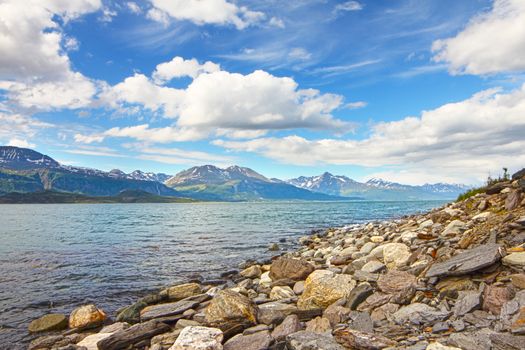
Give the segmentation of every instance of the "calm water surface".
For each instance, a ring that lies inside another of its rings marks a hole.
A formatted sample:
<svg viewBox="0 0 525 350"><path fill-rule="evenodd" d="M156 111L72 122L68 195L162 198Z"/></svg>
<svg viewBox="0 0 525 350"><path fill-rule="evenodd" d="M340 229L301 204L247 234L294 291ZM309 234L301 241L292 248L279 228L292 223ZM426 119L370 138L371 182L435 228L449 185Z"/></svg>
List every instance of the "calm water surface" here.
<svg viewBox="0 0 525 350"><path fill-rule="evenodd" d="M69 313L75 306L93 302L113 316L118 308L128 305L148 291L157 289L197 275L215 279L221 272L236 268L238 264L248 259L268 258L267 246L284 237L288 242L280 245L285 249L294 249L297 238L315 229L393 218L440 206L443 202L429 201L407 202L361 202L278 202L232 203L153 204L0 205L0 349L17 349L30 339L27 333L27 324L33 319L49 312Z"/></svg>

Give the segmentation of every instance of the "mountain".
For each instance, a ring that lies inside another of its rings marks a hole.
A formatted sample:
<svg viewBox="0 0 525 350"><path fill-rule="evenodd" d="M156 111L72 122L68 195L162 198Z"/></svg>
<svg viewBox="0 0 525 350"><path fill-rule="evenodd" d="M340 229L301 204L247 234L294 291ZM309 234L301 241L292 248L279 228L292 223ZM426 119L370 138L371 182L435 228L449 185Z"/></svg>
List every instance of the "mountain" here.
<svg viewBox="0 0 525 350"><path fill-rule="evenodd" d="M21 192L34 192L48 190L83 194L90 196L114 196L125 190L138 190L157 195L168 196L178 196L179 194L174 190L157 181L137 179L116 169L109 172L94 169L75 167L63 165L49 157L33 150L15 147L6 146L0 148L0 193Z"/></svg>
<svg viewBox="0 0 525 350"><path fill-rule="evenodd" d="M198 166L182 171L165 182L166 185L175 189L184 196L201 199L234 201L251 200L340 200L344 198L315 192L297 187L279 180L269 179L249 168L234 166L222 169L212 165L206 165L202 166Z"/></svg>
<svg viewBox="0 0 525 350"><path fill-rule="evenodd" d="M439 184L427 184L420 186L416 186L406 185L375 178L371 179L364 183L356 181L345 176L335 175L325 172L323 175L308 177L303 176L286 181L295 186L317 192L338 196L356 196L371 200L411 200L454 199L460 194L466 191L470 187L462 185L438 183Z"/></svg>

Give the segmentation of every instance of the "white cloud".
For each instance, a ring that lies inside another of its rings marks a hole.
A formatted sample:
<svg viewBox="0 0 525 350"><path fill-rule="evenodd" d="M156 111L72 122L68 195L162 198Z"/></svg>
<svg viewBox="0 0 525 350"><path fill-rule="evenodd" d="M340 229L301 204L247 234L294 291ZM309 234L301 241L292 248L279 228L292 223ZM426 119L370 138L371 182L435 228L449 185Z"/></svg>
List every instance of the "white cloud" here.
<svg viewBox="0 0 525 350"><path fill-rule="evenodd" d="M363 140L333 139L309 140L299 136L290 136L282 138L263 138L247 141L232 141L216 140L215 144L233 150L259 153L271 158L290 164L308 165L321 164L354 165L369 167L394 167L389 175L406 173L404 178L408 180L407 174L419 174L420 179L416 182L423 182L440 177L451 181L471 183L484 180L490 170L495 175L504 165L514 170L525 165L525 138L525 84L520 89L507 93L501 93L496 90L487 90L474 95L469 99L455 103L450 103L433 110L422 112L421 117L408 117L399 121L379 123L373 127L371 136ZM418 179L410 179L412 183Z"/></svg>
<svg viewBox="0 0 525 350"><path fill-rule="evenodd" d="M346 104L345 107L348 109L358 109L366 107L368 104L367 102L363 101L358 101L354 102L351 102Z"/></svg>
<svg viewBox="0 0 525 350"><path fill-rule="evenodd" d="M335 94L325 94L313 89L299 89L298 85L292 78L275 76L260 70L246 75L218 70L218 66L210 62L200 66L197 61L178 59L165 65L159 65L153 75L156 79L151 79L142 74L137 74L114 86L106 86L100 96L100 102L113 108L126 108L130 105L140 106L168 118L177 119L173 126L151 129L147 124L117 130L104 136L125 137L163 142L175 141L204 138L211 134L230 135L235 138L243 138L247 135L262 135L269 130L298 128L319 129L332 129L342 133L350 131L353 127L349 123L336 119L332 116L332 112L343 105L343 97ZM183 75L196 76L186 88L178 89L160 85L156 81ZM99 138L91 139L89 135L84 140L82 134L77 140L96 142ZM198 74L201 70L205 74Z"/></svg>
<svg viewBox="0 0 525 350"><path fill-rule="evenodd" d="M96 90L95 85L82 75L71 70L71 63L66 52L78 48L78 43L74 38L64 35L59 24L54 20L55 16L59 17L65 22L73 20L87 13L93 12L101 8L101 0L30 0L26 1L6 0L0 3L0 53L0 90L7 90L7 96L13 104L26 108L38 108L46 110L54 108L76 108L80 106L86 106Z"/></svg>
<svg viewBox="0 0 525 350"><path fill-rule="evenodd" d="M53 125L25 115L4 113L0 111L0 141L6 142L6 140L24 140L33 138L40 130L53 127Z"/></svg>
<svg viewBox="0 0 525 350"><path fill-rule="evenodd" d="M312 56L312 54L305 49L303 48L298 47L290 50L290 51L288 54L289 57L294 60L309 60Z"/></svg>
<svg viewBox="0 0 525 350"><path fill-rule="evenodd" d="M277 27L283 29L287 26L285 25L284 21L280 18L276 17L272 17L269 22L269 25L272 26Z"/></svg>
<svg viewBox="0 0 525 350"><path fill-rule="evenodd" d="M5 81L0 81L0 90L6 90L10 102L15 103L18 107L27 108L35 108L39 110L64 109L75 109L90 106L93 97L97 91L95 84L80 73L69 72L67 76L63 79L51 81L28 83Z"/></svg>
<svg viewBox="0 0 525 350"><path fill-rule="evenodd" d="M165 24L171 18L178 20L187 20L199 25L209 24L222 25L233 25L238 29L243 29L259 22L265 18L264 13L260 12L252 11L245 7L236 5L225 0L150 0L153 7L148 11L148 17Z"/></svg>
<svg viewBox="0 0 525 350"><path fill-rule="evenodd" d="M363 9L363 5L357 1L346 1L346 2L336 5L334 9L334 13L346 12L351 11L358 11Z"/></svg>
<svg viewBox="0 0 525 350"><path fill-rule="evenodd" d="M25 139L13 138L11 139L10 139L7 145L9 146L13 146L23 148L35 148L36 145L32 143L30 143Z"/></svg>
<svg viewBox="0 0 525 350"><path fill-rule="evenodd" d="M192 151L183 149L173 148L143 147L141 147L136 150L142 153L137 158L156 161L161 163L172 164L199 165L203 163L209 164L212 163L216 165L229 165L235 163L235 158L233 157L220 155L198 151Z"/></svg>
<svg viewBox="0 0 525 350"><path fill-rule="evenodd" d="M220 66L210 61L200 64L195 58L187 60L181 57L174 57L171 61L162 63L158 65L152 75L155 82L161 84L169 81L174 78L186 77L190 77L194 79L199 75L205 73L212 73L220 70Z"/></svg>
<svg viewBox="0 0 525 350"><path fill-rule="evenodd" d="M131 12L135 14L139 14L142 13L142 9L136 2L130 1L131 2L127 2L126 5Z"/></svg>
<svg viewBox="0 0 525 350"><path fill-rule="evenodd" d="M465 29L452 38L435 41L432 46L435 61L448 63L450 71L455 74L471 74L480 75L506 72L525 71L525 0L494 0L493 9L489 12L480 14L472 19Z"/></svg>

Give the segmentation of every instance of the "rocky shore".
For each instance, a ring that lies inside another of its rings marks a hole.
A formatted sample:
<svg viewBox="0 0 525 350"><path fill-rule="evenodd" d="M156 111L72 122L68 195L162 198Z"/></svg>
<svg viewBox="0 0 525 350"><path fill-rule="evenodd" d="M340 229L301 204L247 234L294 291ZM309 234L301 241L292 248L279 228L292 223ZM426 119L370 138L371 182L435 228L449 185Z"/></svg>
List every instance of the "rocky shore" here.
<svg viewBox="0 0 525 350"><path fill-rule="evenodd" d="M406 217L398 220L325 230L300 239L301 248L294 252L281 254L265 262L247 262L237 271L226 271L218 281L189 281L144 297L110 317L93 304L74 309L69 316L54 314L44 316L28 325L31 333L50 332L32 341L28 349L93 350L140 349L145 350L254 350L271 349L310 350L379 349L446 350L525 349L525 195L525 169L513 175L511 180L500 182L461 202L453 203L425 214Z"/></svg>

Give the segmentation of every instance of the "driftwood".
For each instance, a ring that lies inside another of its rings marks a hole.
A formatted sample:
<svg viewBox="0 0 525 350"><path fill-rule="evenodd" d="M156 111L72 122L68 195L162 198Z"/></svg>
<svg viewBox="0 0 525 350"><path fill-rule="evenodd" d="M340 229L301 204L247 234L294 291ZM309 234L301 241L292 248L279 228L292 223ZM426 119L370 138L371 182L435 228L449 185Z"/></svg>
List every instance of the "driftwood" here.
<svg viewBox="0 0 525 350"><path fill-rule="evenodd" d="M97 344L99 350L116 350L125 349L129 346L140 342L147 339L150 339L156 335L164 333L170 332L171 328L167 325L157 320L153 320L151 321L137 324L129 328L119 331L100 341Z"/></svg>
<svg viewBox="0 0 525 350"><path fill-rule="evenodd" d="M146 307L141 312L141 321L145 321L157 318L172 316L180 314L187 310L198 306L200 302L194 301L186 300L182 300L177 302L160 304Z"/></svg>
<svg viewBox="0 0 525 350"><path fill-rule="evenodd" d="M485 244L456 255L444 262L433 264L426 273L426 277L457 276L467 274L489 266L497 262L502 258L503 248L497 244Z"/></svg>

